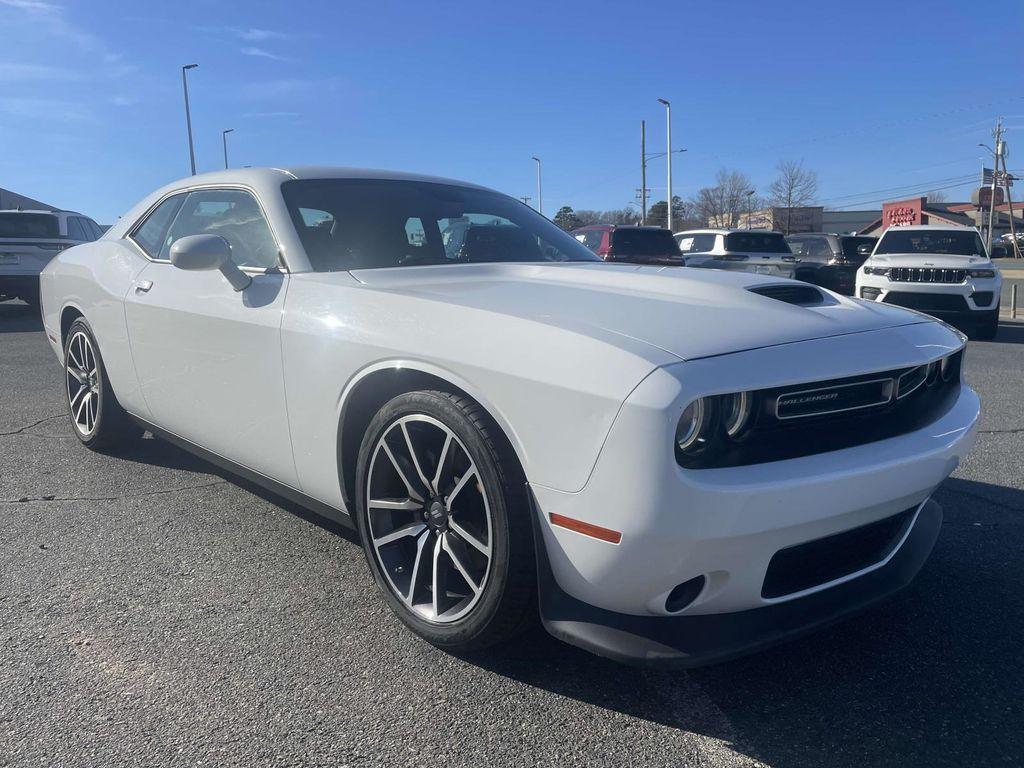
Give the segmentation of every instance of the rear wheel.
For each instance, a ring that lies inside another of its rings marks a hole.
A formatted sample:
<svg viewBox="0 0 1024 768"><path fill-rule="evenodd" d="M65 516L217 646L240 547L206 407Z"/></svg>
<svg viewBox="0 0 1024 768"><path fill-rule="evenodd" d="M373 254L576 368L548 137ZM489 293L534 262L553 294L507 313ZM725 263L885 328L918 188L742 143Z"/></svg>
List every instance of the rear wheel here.
<svg viewBox="0 0 1024 768"><path fill-rule="evenodd" d="M73 322L68 331L64 351L66 389L69 412L74 432L81 442L91 449L110 448L142 435L142 429L133 422L117 401L111 388L98 346L89 326L84 319L80 318Z"/></svg>
<svg viewBox="0 0 1024 768"><path fill-rule="evenodd" d="M439 391L420 391L399 395L380 408L363 437L357 472L357 518L366 556L376 581L392 609L407 626L430 642L447 650L462 651L485 647L511 638L535 617L535 568L531 526L524 485L514 459L493 433L493 426L479 407L462 397Z"/></svg>

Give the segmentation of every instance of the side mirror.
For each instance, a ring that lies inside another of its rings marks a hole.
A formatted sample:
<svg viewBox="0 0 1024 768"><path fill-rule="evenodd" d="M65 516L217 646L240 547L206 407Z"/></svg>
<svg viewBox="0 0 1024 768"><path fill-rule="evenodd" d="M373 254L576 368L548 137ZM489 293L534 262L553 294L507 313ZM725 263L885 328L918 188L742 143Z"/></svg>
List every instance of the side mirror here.
<svg viewBox="0 0 1024 768"><path fill-rule="evenodd" d="M873 246L868 244L863 244L857 247L857 254L861 256L870 256L873 250Z"/></svg>
<svg viewBox="0 0 1024 768"><path fill-rule="evenodd" d="M198 271L219 270L228 281L236 292L241 291L248 287L252 281L251 277L242 272L231 259L231 247L227 240L220 236L209 234L199 234L180 238L173 243L170 250L171 263L177 268L190 271Z"/></svg>

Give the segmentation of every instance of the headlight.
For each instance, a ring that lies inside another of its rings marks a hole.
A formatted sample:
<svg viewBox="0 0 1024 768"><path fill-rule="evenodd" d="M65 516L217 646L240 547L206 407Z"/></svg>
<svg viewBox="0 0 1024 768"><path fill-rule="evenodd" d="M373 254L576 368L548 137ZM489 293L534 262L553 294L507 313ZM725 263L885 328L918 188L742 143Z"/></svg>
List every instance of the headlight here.
<svg viewBox="0 0 1024 768"><path fill-rule="evenodd" d="M940 366L942 381L947 382L960 375L964 355L966 347L959 352L942 358Z"/></svg>
<svg viewBox="0 0 1024 768"><path fill-rule="evenodd" d="M692 402L684 409L679 421L676 432L676 441L679 451L693 453L698 451L702 448L701 439L707 421L706 414L708 409L704 398L699 398Z"/></svg>
<svg viewBox="0 0 1024 768"><path fill-rule="evenodd" d="M745 391L725 396L723 412L723 427L727 436L731 438L735 438L742 434L748 423L752 409L752 399L749 393Z"/></svg>
<svg viewBox="0 0 1024 768"><path fill-rule="evenodd" d="M872 274L882 276L886 276L889 272L889 268L885 267L873 267L865 265L864 268L864 274Z"/></svg>
<svg viewBox="0 0 1024 768"><path fill-rule="evenodd" d="M968 274L971 278L986 279L990 279L996 276L995 270L991 269L969 269Z"/></svg>

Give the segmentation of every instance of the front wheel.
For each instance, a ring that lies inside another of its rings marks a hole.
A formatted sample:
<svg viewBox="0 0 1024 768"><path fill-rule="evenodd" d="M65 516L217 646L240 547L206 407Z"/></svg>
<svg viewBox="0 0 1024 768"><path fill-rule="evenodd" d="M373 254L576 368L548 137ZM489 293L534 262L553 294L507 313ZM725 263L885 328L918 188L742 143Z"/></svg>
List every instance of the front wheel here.
<svg viewBox="0 0 1024 768"><path fill-rule="evenodd" d="M79 318L73 322L67 334L64 350L66 389L69 413L75 434L83 444L92 449L110 448L140 435L142 431L121 407L112 391L98 346L90 328L83 318Z"/></svg>
<svg viewBox="0 0 1024 768"><path fill-rule="evenodd" d="M375 580L393 610L408 627L431 643L450 651L466 651L485 647L512 638L535 617L535 568L531 525L524 484L514 457L496 437L493 426L478 405L451 393L420 390L400 395L383 405L364 434L357 467L357 519L366 556Z"/></svg>

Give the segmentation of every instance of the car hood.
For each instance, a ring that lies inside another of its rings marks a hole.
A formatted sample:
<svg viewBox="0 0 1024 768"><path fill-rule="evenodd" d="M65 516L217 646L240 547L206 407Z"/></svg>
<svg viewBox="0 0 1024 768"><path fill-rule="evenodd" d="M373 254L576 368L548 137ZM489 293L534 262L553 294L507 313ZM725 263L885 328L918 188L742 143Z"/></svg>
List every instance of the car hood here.
<svg viewBox="0 0 1024 768"><path fill-rule="evenodd" d="M810 307L798 306L751 292L748 288L776 284L795 285L799 283L751 274L669 267L583 263L563 264L480 264L398 268L352 271L352 276L368 287L569 328L590 327L637 340L687 360L794 342L933 321L899 308L851 299L824 291L824 304Z"/></svg>
<svg viewBox="0 0 1024 768"><path fill-rule="evenodd" d="M989 259L979 256L971 256L915 253L907 254L892 253L875 255L869 258L867 263L871 265L890 266L929 267L952 269L951 268L963 269L970 267L991 267Z"/></svg>

